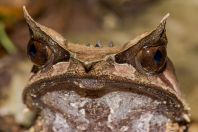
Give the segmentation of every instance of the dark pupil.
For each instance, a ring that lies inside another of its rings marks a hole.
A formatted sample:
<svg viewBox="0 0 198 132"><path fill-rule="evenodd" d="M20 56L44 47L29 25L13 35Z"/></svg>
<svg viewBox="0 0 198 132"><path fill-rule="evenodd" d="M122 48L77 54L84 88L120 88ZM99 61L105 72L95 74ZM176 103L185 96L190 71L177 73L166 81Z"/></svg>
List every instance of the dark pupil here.
<svg viewBox="0 0 198 132"><path fill-rule="evenodd" d="M163 56L161 52L158 50L157 51L154 56L154 59L157 64L160 64L161 61Z"/></svg>
<svg viewBox="0 0 198 132"><path fill-rule="evenodd" d="M35 57L37 52L36 48L34 44L31 44L28 52L29 52L29 53L31 57Z"/></svg>

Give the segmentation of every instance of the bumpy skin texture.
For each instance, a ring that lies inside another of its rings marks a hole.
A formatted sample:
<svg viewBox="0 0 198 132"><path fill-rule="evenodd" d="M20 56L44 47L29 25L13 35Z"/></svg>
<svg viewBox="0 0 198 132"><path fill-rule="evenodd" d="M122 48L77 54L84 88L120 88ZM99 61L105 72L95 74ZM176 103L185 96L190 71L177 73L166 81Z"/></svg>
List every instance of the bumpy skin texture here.
<svg viewBox="0 0 198 132"><path fill-rule="evenodd" d="M121 47L89 47L72 43L67 41L59 34L52 30L37 23L32 19L24 7L24 12L31 34L30 44L32 39L37 40L50 48L52 53L45 65L40 66L34 65L29 82L23 93L23 99L28 108L38 112L38 117L31 129L38 131L48 131L61 132L85 131L92 132L96 131L107 132L124 132L129 131L140 132L149 131L153 132L178 131L183 131L187 130L189 121L188 108L182 98L175 75L173 65L167 57L166 60L166 65L154 74L150 72L145 72L137 62L137 55L144 47L166 47L167 41L165 30L166 17L162 20L160 24L156 29L149 33L145 33L130 41Z"/></svg>

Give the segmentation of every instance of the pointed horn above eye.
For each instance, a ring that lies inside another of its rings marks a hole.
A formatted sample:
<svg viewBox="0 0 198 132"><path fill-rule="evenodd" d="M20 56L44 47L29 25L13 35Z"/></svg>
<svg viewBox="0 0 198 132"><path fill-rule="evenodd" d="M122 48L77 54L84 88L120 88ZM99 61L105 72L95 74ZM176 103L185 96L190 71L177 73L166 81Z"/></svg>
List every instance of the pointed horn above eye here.
<svg viewBox="0 0 198 132"><path fill-rule="evenodd" d="M134 64L134 58L139 51L144 47L150 47L154 46L165 45L167 44L166 29L166 21L170 14L169 13L165 15L158 26L157 27L157 28L152 31L148 33L145 33L141 35L136 37L135 39L131 40L127 43L125 44L123 48L119 53L115 55L115 58L118 63L126 63Z"/></svg>
<svg viewBox="0 0 198 132"><path fill-rule="evenodd" d="M23 6L24 17L25 17L27 23L31 30L32 29L38 28L37 24L38 26L38 23L37 23L32 19L27 10L25 6Z"/></svg>
<svg viewBox="0 0 198 132"><path fill-rule="evenodd" d="M166 21L170 15L168 12L162 19L160 22L160 23L154 31L150 33L152 34L149 35L154 36L155 36L156 39L164 39L165 42L166 36L165 32L166 30Z"/></svg>
<svg viewBox="0 0 198 132"><path fill-rule="evenodd" d="M24 16L29 27L30 32L31 36L31 38L35 38L40 39L47 38L47 37L51 39L57 43L63 48L64 48L64 50L67 45L67 40L61 35L55 31L38 23L32 19L27 10L25 6L23 6L23 8ZM46 37L43 37L44 36Z"/></svg>
<svg viewBox="0 0 198 132"><path fill-rule="evenodd" d="M170 13L168 13L162 18L161 23L166 22L166 21L170 15Z"/></svg>

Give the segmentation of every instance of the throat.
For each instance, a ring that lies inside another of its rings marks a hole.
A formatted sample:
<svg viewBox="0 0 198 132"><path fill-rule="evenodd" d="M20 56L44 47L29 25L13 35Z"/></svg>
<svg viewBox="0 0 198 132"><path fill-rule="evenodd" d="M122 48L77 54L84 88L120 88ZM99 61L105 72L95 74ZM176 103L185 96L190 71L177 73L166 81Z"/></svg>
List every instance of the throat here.
<svg viewBox="0 0 198 132"><path fill-rule="evenodd" d="M130 130L135 129L140 122L145 122L142 124L147 124L147 126L142 126L141 130L146 130L149 125L154 125L158 127L165 125L169 121L167 116L160 112L159 111L159 107L161 107L160 102L151 98L139 94L120 91L114 92L109 93L99 98L86 97L86 95L83 96L78 94L74 91L58 91L54 92L50 92L46 94L42 97L43 106L42 115L46 118L51 118L49 119L54 126L54 128L58 127L57 121L63 124L69 128L67 129L76 130L92 130L89 128L96 128L96 130L109 130L107 131L116 130L120 130L124 125Z"/></svg>

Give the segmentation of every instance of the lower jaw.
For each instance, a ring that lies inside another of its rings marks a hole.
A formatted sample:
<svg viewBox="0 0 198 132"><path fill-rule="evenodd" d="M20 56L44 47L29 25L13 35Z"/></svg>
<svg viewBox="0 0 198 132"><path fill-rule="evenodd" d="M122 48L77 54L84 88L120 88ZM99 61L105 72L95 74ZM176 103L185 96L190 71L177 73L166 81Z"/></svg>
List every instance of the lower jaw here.
<svg viewBox="0 0 198 132"><path fill-rule="evenodd" d="M79 95L74 91L68 91L62 90L60 91L55 91L46 93L41 99L43 106L42 115L49 121L53 124L53 128L56 129L62 124L61 128L66 128L67 125L67 130L71 129L71 130L104 131L139 130L143 131L152 130L160 130L165 129L166 124L171 121L171 120L160 111L161 103L154 99L147 96L131 92L117 91L109 93L101 97L97 98L88 97Z"/></svg>

